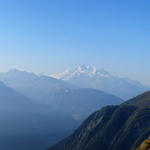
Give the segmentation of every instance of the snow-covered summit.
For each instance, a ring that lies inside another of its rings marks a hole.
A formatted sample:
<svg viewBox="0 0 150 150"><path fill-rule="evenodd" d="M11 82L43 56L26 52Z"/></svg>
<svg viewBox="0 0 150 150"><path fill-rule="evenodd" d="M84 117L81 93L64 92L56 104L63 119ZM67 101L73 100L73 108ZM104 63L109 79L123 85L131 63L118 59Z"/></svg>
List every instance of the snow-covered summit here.
<svg viewBox="0 0 150 150"><path fill-rule="evenodd" d="M84 65L80 65L80 66L73 70L66 70L63 72L58 74L54 74L50 76L57 78L58 79L65 80L69 80L76 77L82 76L97 77L97 78L104 77L109 77L112 75L106 71L102 69L103 70L97 69L94 65L93 67Z"/></svg>

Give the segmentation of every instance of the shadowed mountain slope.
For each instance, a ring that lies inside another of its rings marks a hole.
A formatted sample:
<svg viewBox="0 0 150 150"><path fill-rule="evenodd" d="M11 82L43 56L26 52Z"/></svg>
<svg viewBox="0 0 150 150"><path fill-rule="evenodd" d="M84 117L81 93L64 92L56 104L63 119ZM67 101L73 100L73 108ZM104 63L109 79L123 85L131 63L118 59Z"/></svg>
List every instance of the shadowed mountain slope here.
<svg viewBox="0 0 150 150"><path fill-rule="evenodd" d="M41 77L37 77L36 75L28 73L20 72L15 73L14 78L12 74L13 80L6 80L5 82L9 83L10 81L11 85L15 85L13 89L0 82L0 121L1 119L0 130L1 133L0 138L0 148L3 150L8 150L12 149L19 150L30 150L34 149L41 150L55 143L69 135L72 131L78 127L82 120L86 118L89 114L93 112L99 108L109 104L119 104L123 101L117 97L97 90L91 89L85 89L61 88L53 91L50 87L55 87L49 78L43 76L41 82ZM35 99L31 99L27 98L32 93ZM19 91L26 89L27 87L27 91L20 93ZM40 95L40 101L35 97ZM16 86L18 90L16 92L15 88ZM54 84L56 79L54 78ZM47 90L45 95L45 89ZM24 96L25 92L27 95ZM42 81L44 77L44 82ZM33 85L31 84L33 80ZM53 93L53 96L50 94Z"/></svg>
<svg viewBox="0 0 150 150"><path fill-rule="evenodd" d="M8 150L12 149L19 150L31 150L36 149L41 150L48 146L50 144L52 144L63 138L69 134L75 127L79 124L69 117L71 116L65 114L54 111L52 108L41 105L36 104L35 102L27 98L23 95L8 87L0 81L0 149L3 150Z"/></svg>
<svg viewBox="0 0 150 150"><path fill-rule="evenodd" d="M101 150L99 149L106 150L135 150L150 134L150 92L147 92L130 100L118 106L109 106L105 107L89 116L79 128L70 136L64 140L57 144L47 149L50 150Z"/></svg>
<svg viewBox="0 0 150 150"><path fill-rule="evenodd" d="M123 100L113 95L103 92L99 90L91 89L70 89L66 90L62 90L57 93L56 94L53 102L52 103L53 108L54 108L59 111L62 112L69 114L73 119L83 121L86 117L100 108L107 105L113 105L120 104L124 101Z"/></svg>

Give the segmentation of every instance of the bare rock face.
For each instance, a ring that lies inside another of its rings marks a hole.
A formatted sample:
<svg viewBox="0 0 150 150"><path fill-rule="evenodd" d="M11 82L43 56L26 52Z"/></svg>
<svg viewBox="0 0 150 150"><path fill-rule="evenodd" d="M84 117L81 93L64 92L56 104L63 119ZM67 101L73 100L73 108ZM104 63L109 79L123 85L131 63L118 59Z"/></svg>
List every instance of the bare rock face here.
<svg viewBox="0 0 150 150"><path fill-rule="evenodd" d="M150 139L145 140L143 143L142 143L138 149L139 150L150 150Z"/></svg>

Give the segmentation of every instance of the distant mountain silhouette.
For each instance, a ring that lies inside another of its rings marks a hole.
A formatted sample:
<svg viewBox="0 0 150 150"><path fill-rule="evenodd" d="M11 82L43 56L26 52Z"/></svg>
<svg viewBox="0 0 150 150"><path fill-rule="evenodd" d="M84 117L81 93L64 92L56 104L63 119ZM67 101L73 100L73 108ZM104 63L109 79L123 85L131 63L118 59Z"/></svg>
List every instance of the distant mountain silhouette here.
<svg viewBox="0 0 150 150"><path fill-rule="evenodd" d="M79 124L75 121L68 115L54 111L53 108L44 106L45 105L39 105L34 102L35 101L30 100L23 95L8 87L4 84L5 83L0 82L0 134L0 149L3 150L8 150L12 149L19 150L30 150L37 149L41 150L43 149L50 144L52 144L63 138L71 132L75 127Z"/></svg>
<svg viewBox="0 0 150 150"><path fill-rule="evenodd" d="M53 108L53 110L63 113L70 114L70 118L71 117L76 120L80 120L80 121L86 118L89 114L106 105L120 104L123 100L117 97L103 92L98 90L90 89L84 89L78 88L75 86L64 81L58 80L57 79L45 76L40 76L33 74L35 73L31 73L15 70L8 71L10 72L0 74L0 80L1 80L8 86L18 91L26 96L31 99L40 104L45 104Z"/></svg>
<svg viewBox="0 0 150 150"><path fill-rule="evenodd" d="M53 77L63 80L80 87L83 88L92 88L97 89L110 93L119 97L125 100L126 100L146 91L150 88L149 88L142 84L138 81L129 79L130 78L122 78L115 76L112 75L108 72L104 70L97 69L96 67L92 67L84 65L82 65L77 68L71 71L69 70L64 71L63 73L51 75Z"/></svg>
<svg viewBox="0 0 150 150"><path fill-rule="evenodd" d="M150 134L150 92L147 92L134 98L118 106L107 106L89 116L77 130L70 136L64 140L53 146L47 149L48 150L101 150L99 149L106 150L136 150L139 146Z"/></svg>
<svg viewBox="0 0 150 150"><path fill-rule="evenodd" d="M119 104L123 101L117 97L103 92L98 90L90 89L80 89L74 86L63 81L43 76L38 76L32 73L24 72L16 70L13 70L7 73L0 74L0 78L5 84L1 83L0 100L0 107L1 105L0 115L2 122L0 126L1 135L0 136L0 146L1 150L9 150L11 146L11 148L17 150L30 150L35 149L40 150L44 148L57 142L70 134L74 129L78 127L81 122L91 113L95 111L99 108L109 104Z"/></svg>
<svg viewBox="0 0 150 150"><path fill-rule="evenodd" d="M67 89L63 90L62 90L55 94L54 101L53 101L51 106L57 110L70 115L73 119L78 120L81 122L83 120L90 114L102 107L108 105L113 105L120 104L124 101L123 100L113 95L103 92L99 90L91 89Z"/></svg>
<svg viewBox="0 0 150 150"><path fill-rule="evenodd" d="M0 104L1 102L0 106L2 110L5 106L8 107L9 105L9 109L11 106L11 108L22 107L26 105L28 105L28 108L31 104L32 106L32 102L28 99L22 94L19 93L12 89L8 87L3 83L0 80Z"/></svg>
<svg viewBox="0 0 150 150"><path fill-rule="evenodd" d="M76 88L76 87L66 82L49 77L45 76L39 76L33 73L25 72L26 71L21 71L14 69L6 73L0 73L0 80L4 82L6 85L15 90L23 94L29 98L33 100L37 100L35 101L41 103L46 103L48 99L48 101L50 101L52 96L57 92L62 89L72 89Z"/></svg>

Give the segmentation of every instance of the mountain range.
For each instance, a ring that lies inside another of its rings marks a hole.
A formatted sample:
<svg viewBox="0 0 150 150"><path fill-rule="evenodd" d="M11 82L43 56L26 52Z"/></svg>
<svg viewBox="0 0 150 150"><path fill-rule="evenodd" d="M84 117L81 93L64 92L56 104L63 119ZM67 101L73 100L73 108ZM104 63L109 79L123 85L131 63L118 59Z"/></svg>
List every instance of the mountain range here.
<svg viewBox="0 0 150 150"><path fill-rule="evenodd" d="M117 96L125 100L127 100L138 95L138 94L142 93L146 91L150 88L144 85L138 81L136 80L132 80L128 78L123 78L115 76L106 71L102 69L101 70L96 68L97 67L92 67L84 65L82 65L73 70L67 70L61 73L50 75L53 77L61 80L66 81L72 84L82 88L91 88L98 89Z"/></svg>
<svg viewBox="0 0 150 150"><path fill-rule="evenodd" d="M47 149L48 150L101 150L99 149L106 150L136 150L142 142L150 136L150 91L149 91L123 103L121 105L115 106L107 106L97 111L88 117L78 129L71 135L67 138L53 146ZM147 150L149 149L144 149Z"/></svg>
<svg viewBox="0 0 150 150"><path fill-rule="evenodd" d="M1 121L0 130L1 133L0 138L0 146L1 150L8 150L12 149L19 150L34 150L32 149L42 150L50 145L54 144L69 135L73 130L77 128L84 119L90 114L100 108L106 105L111 104L120 104L122 101L122 99L110 94L103 92L99 90L91 89L85 89L79 88L69 83L49 77L45 76L39 76L33 73L26 72L17 70L12 70L8 72L0 74L0 117Z"/></svg>
<svg viewBox="0 0 150 150"><path fill-rule="evenodd" d="M57 92L62 89L75 89L76 87L66 82L49 77L45 76L39 76L33 73L13 69L5 73L0 73L0 80L4 83L9 87L23 94L29 98L33 100L36 100L36 102L41 103L47 103L47 101L50 101L51 97Z"/></svg>
<svg viewBox="0 0 150 150"><path fill-rule="evenodd" d="M4 83L0 82L0 118L1 122L0 127L0 149L3 150L8 150L12 149L19 150L30 150L37 149L41 150L43 149L50 144L50 145L63 138L76 128L78 125L78 123L72 119L69 115L63 114L63 112L56 112L53 108L45 106L46 105L40 105L29 99L27 97L20 93L6 86Z"/></svg>
<svg viewBox="0 0 150 150"><path fill-rule="evenodd" d="M110 94L103 92L102 91L88 88L78 88L72 84L68 83L68 82L56 79L51 77L45 76L39 76L33 73L22 71L17 70L13 69L15 70L10 70L9 72L0 74L0 80L6 84L9 87L15 90L24 95L35 102L39 104L50 106L53 110L68 114L73 118L78 118L85 119L89 114L103 106L110 104L119 104L123 101L120 98ZM74 117L77 116L79 117Z"/></svg>
<svg viewBox="0 0 150 150"><path fill-rule="evenodd" d="M111 94L106 93L102 91L88 88L83 88L79 89L65 89L58 92L55 96L51 106L57 110L57 111L62 112L66 114L70 114L72 118L73 119L78 121L81 122L89 115L96 110L97 110L100 108L109 104L116 105L114 104L119 104L123 102L123 100Z"/></svg>
<svg viewBox="0 0 150 150"><path fill-rule="evenodd" d="M131 100L124 102L121 98L100 90L98 88L84 87L78 85L65 79L62 80L47 76L41 76L31 73L14 69L4 73L0 73L0 117L1 121L0 130L1 133L0 138L0 144L1 150L8 150L12 149L19 150L42 150L47 147L52 145L66 137L76 129L81 124L81 126L70 136L63 141L48 149L53 150L98 150L100 147L104 150L121 150L123 146L127 149L131 149L132 150L149 135L149 105L150 91ZM100 71L95 71L97 75L89 75L97 69L81 66L76 70L79 70L79 80L82 75L86 82L91 77L95 85L94 80ZM137 81L132 81L128 80L128 87L140 87L138 92L147 88ZM103 78L117 78L114 82L115 85L119 77L113 77L107 72L101 70ZM120 84L121 88L125 89L126 81L119 81L125 83L125 84ZM129 141L128 145L123 141ZM107 105L112 105L103 108L102 107ZM93 113L90 117L87 116ZM82 120L85 120L82 125ZM131 139L132 143L129 143ZM110 79L109 82L113 80ZM114 141L116 141L114 145Z"/></svg>

